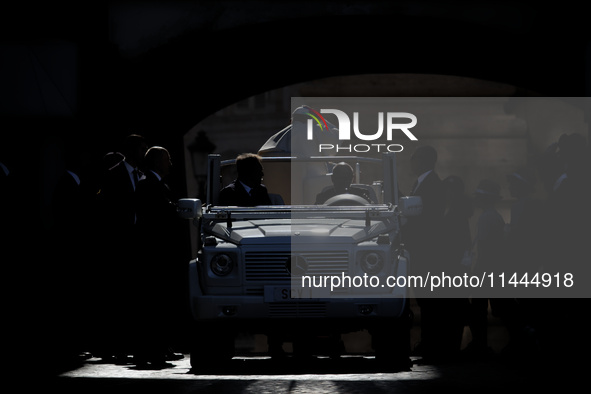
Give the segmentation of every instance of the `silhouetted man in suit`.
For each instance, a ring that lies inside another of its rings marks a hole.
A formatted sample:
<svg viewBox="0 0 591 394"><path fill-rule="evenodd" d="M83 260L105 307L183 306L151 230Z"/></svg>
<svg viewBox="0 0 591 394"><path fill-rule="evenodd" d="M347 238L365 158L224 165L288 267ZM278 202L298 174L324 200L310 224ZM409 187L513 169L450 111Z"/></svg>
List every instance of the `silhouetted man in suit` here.
<svg viewBox="0 0 591 394"><path fill-rule="evenodd" d="M103 321L106 341L100 355L105 358L115 357L115 361L124 362L130 351L128 344L131 334L130 329L131 322L129 312L134 306L133 298L135 294L133 284L137 283L134 270L134 263L137 259L138 245L136 222L136 197L135 190L143 174L141 167L147 147L144 137L133 133L124 139L120 152L125 158L104 173L97 197L97 218L102 226L98 239L100 246L97 250L102 254L100 260L102 271L101 281L103 286L102 312L105 320Z"/></svg>
<svg viewBox="0 0 591 394"><path fill-rule="evenodd" d="M176 203L169 187L165 182L165 178L169 175L172 165L169 153L165 148L155 146L151 148L146 152L145 161L146 168L145 177L139 183L136 191L137 195L137 224L143 228L148 228L152 230L158 230L171 224L177 222Z"/></svg>
<svg viewBox="0 0 591 394"><path fill-rule="evenodd" d="M437 159L437 152L432 146L421 146L415 150L411 157L411 170L417 178L412 187L410 196L421 196L423 206L421 215L409 219L408 223L405 227L405 244L409 249L414 262L413 267L419 271L437 257L437 251L431 250L436 244L445 209L445 192L442 181L435 170Z"/></svg>
<svg viewBox="0 0 591 394"><path fill-rule="evenodd" d="M79 355L88 350L88 326L90 319L88 297L84 295L93 284L88 282L92 272L88 271L89 264L81 263L89 251L92 227L88 220L87 214L92 212L92 199L94 195L86 161L90 153L73 137L65 146L65 168L55 187L52 197L52 209L53 225L52 230L48 235L51 239L52 264L50 269L42 275L53 285L50 297L56 297L51 302L56 306L52 310L53 325L55 329L51 346L55 347L53 356L63 362L76 361Z"/></svg>
<svg viewBox="0 0 591 394"><path fill-rule="evenodd" d="M351 186L353 179L353 170L351 166L344 162L340 162L333 167L331 178L333 185L331 188L323 191L317 195L315 204L323 204L330 198L340 194L353 194L362 197L369 203L373 202L367 192L362 188Z"/></svg>
<svg viewBox="0 0 591 394"><path fill-rule="evenodd" d="M135 224L135 196L134 192L138 182L142 179L143 175L141 168L147 148L147 145L144 138L139 135L131 135L126 138L120 151L124 159L109 169L105 175L99 193L99 197L104 207L104 214L106 214L110 225L122 225L127 227Z"/></svg>
<svg viewBox="0 0 591 394"><path fill-rule="evenodd" d="M250 153L239 155L236 159L236 167L238 174L237 179L222 189L219 196L219 205L232 206L246 206L271 205L272 203L265 186L261 184L263 172L262 160L260 156Z"/></svg>
<svg viewBox="0 0 591 394"><path fill-rule="evenodd" d="M172 168L172 164L169 152L163 147L155 146L147 150L145 157L145 178L139 182L136 190L137 224L141 257L136 274L139 280L138 292L143 298L142 307L138 307L137 332L138 343L134 353L137 363L162 364L169 360L182 358L182 355L175 355L170 348L174 337L179 337L186 299L184 290L187 280L185 280L186 262L178 252L182 250L180 226L185 224L177 215L176 200L165 180Z"/></svg>
<svg viewBox="0 0 591 394"><path fill-rule="evenodd" d="M411 260L411 270L424 276L427 272L442 267L437 267L441 251L439 242L446 202L445 197L445 192L442 181L435 170L437 159L437 152L433 147L426 145L417 148L413 153L410 160L411 170L417 178L413 185L410 196L421 196L423 207L421 215L409 219L405 229L405 244L410 252ZM434 360L440 356L442 343L445 339L440 337L437 326L440 319L444 317L442 307L444 303L437 299L420 297L420 289L414 289L418 295L417 301L421 309L421 345L424 359Z"/></svg>

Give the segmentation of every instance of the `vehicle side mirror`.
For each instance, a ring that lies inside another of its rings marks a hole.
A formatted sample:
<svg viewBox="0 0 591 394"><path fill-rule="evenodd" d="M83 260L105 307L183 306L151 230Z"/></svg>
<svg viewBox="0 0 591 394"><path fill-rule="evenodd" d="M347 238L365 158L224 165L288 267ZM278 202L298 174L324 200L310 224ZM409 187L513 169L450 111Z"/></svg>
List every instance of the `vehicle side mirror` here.
<svg viewBox="0 0 591 394"><path fill-rule="evenodd" d="M406 217L419 216L422 212L422 198L419 196L410 196L404 197L399 198L398 208L402 215Z"/></svg>
<svg viewBox="0 0 591 394"><path fill-rule="evenodd" d="M202 204L200 199L188 198L184 198L179 200L178 199L177 212L180 217L184 219L199 219L202 215Z"/></svg>

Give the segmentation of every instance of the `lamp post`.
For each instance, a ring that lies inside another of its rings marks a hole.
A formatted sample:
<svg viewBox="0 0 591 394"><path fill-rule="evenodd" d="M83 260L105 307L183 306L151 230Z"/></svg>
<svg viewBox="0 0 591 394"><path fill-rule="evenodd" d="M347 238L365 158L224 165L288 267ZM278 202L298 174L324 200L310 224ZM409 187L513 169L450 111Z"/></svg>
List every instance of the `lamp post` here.
<svg viewBox="0 0 591 394"><path fill-rule="evenodd" d="M208 155L214 151L216 147L209 139L206 132L200 129L194 141L187 147L191 155L193 170L194 175L197 181L198 190L196 197L204 201L206 194L205 186L207 175L207 165Z"/></svg>

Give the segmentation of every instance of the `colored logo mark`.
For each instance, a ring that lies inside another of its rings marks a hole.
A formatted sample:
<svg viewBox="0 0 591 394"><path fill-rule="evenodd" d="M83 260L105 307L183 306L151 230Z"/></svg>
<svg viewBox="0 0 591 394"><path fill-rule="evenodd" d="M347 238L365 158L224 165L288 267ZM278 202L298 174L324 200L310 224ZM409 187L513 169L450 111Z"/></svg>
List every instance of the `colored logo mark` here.
<svg viewBox="0 0 591 394"><path fill-rule="evenodd" d="M315 110L307 106L303 106L313 112L314 114L307 112L306 115L308 115L314 119L317 123L321 130L323 127L323 123L326 131L327 130L328 132L328 128L327 123L320 113L319 113ZM321 122L320 120L322 120L322 124Z"/></svg>

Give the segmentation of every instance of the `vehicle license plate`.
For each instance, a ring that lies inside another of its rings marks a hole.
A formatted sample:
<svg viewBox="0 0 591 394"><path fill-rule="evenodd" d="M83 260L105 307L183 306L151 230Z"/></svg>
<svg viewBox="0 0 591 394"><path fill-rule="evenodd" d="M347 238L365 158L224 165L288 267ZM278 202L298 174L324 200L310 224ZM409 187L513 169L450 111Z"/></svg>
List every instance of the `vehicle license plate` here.
<svg viewBox="0 0 591 394"><path fill-rule="evenodd" d="M312 289L308 288L285 286L264 286L264 302L290 302L305 301L318 300L320 291L312 292Z"/></svg>
<svg viewBox="0 0 591 394"><path fill-rule="evenodd" d="M264 302L279 302L294 301L298 299L292 299L291 295L292 291L296 291L296 289L292 290L290 286L264 286Z"/></svg>
<svg viewBox="0 0 591 394"><path fill-rule="evenodd" d="M299 300L303 297L309 297L309 295L302 294L305 289L299 288L293 288L289 286L265 286L264 291L264 298L265 302L294 302Z"/></svg>

